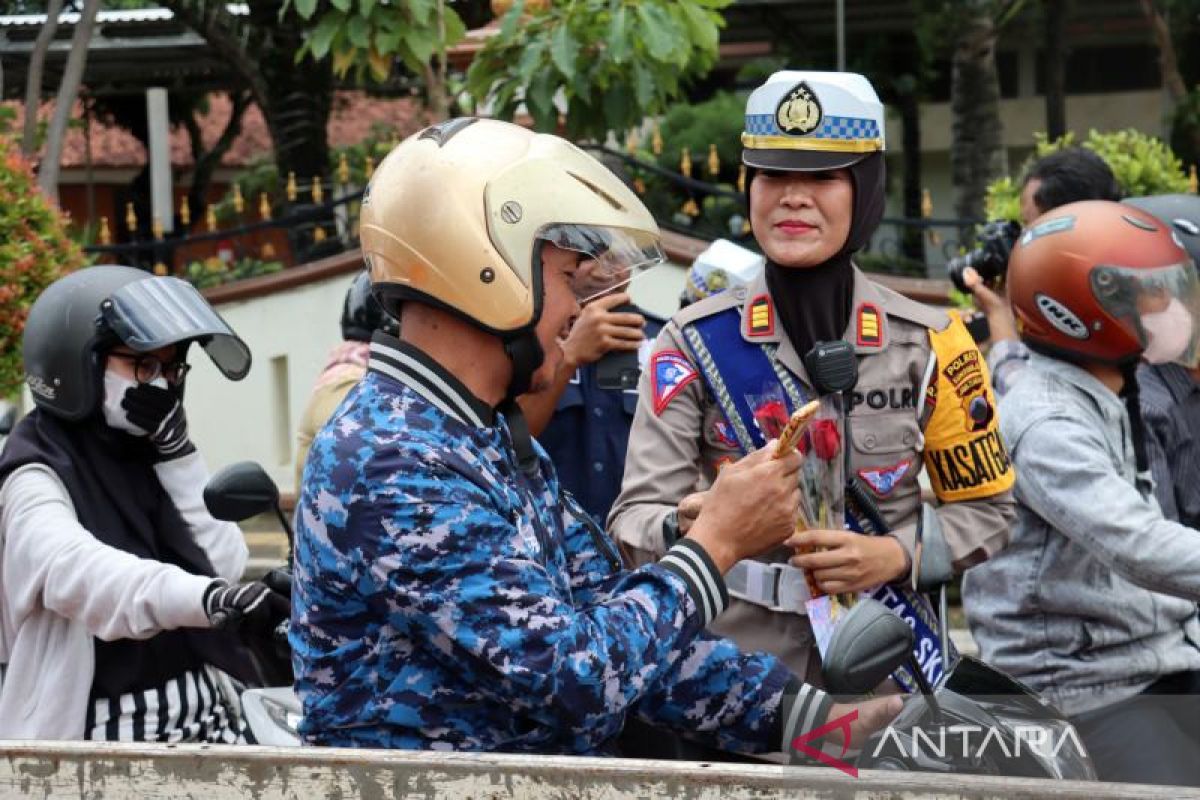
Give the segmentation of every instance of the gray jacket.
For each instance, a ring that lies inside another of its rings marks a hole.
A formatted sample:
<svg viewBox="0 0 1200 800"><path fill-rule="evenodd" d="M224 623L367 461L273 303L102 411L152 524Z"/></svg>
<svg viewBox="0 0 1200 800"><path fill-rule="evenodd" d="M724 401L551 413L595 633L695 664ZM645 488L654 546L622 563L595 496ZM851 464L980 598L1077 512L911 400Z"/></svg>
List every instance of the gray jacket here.
<svg viewBox="0 0 1200 800"><path fill-rule="evenodd" d="M1101 708L1139 693L1160 676L1200 668L1200 622L1195 601L1200 598L1200 532L1165 519L1150 490L1148 475L1138 480L1124 401L1081 368L1034 354L1026 372L1000 402L1001 430L1016 468L1017 523L1009 547L966 573L963 588L967 619L985 660L1022 680L1070 715Z"/></svg>

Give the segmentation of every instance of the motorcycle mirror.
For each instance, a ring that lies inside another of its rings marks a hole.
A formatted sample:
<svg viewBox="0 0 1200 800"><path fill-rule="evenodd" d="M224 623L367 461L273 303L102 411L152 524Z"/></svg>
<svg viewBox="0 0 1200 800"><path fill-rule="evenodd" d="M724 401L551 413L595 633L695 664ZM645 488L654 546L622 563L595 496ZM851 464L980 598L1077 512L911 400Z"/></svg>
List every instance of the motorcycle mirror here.
<svg viewBox="0 0 1200 800"><path fill-rule="evenodd" d="M826 686L836 695L856 696L865 694L873 690L909 658L913 648L914 634L909 625L888 610L882 603L870 598L861 598L849 611L835 630L823 661L822 671Z"/></svg>
<svg viewBox="0 0 1200 800"><path fill-rule="evenodd" d="M954 577L952 554L943 534L939 517L933 507L925 502L922 506L919 528L920 553L916 579L916 587L918 591L927 592L933 591L948 584Z"/></svg>
<svg viewBox="0 0 1200 800"><path fill-rule="evenodd" d="M279 498L279 492L274 482L260 465L251 460L230 465L220 470L210 478L203 491L204 502L210 514L217 520L239 522L276 508Z"/></svg>

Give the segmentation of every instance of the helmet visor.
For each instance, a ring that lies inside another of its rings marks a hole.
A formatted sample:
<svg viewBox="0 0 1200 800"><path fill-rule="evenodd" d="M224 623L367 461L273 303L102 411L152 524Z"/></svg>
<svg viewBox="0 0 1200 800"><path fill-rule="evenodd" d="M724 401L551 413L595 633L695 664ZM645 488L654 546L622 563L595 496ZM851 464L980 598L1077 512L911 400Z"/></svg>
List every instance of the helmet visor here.
<svg viewBox="0 0 1200 800"><path fill-rule="evenodd" d="M538 233L537 238L563 249L580 253L586 257L581 263L574 279L573 288L577 299L582 304L627 287L639 273L666 261L658 237L648 232L623 228L565 224L556 224L545 227Z"/></svg>
<svg viewBox="0 0 1200 800"><path fill-rule="evenodd" d="M189 341L199 341L217 368L230 380L240 380L248 373L251 362L250 350L191 284L173 277L148 277L123 286L100 305L103 319L124 344L139 353Z"/></svg>
<svg viewBox="0 0 1200 800"><path fill-rule="evenodd" d="M1200 287L1194 266L1189 260L1175 265L1153 269L1134 269L1112 266L1097 266L1091 273L1092 290L1102 308L1114 317L1126 321L1139 338L1143 347L1142 358L1153 365L1174 362L1194 369L1200 362Z"/></svg>

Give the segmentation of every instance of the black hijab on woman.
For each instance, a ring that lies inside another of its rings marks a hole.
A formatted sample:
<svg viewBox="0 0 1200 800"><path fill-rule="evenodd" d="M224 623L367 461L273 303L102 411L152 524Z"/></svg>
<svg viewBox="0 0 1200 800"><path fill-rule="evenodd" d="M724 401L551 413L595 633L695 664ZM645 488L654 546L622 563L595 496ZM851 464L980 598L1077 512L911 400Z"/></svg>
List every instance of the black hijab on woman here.
<svg viewBox="0 0 1200 800"><path fill-rule="evenodd" d="M809 268L789 268L775 264L768 258L765 271L768 289L783 328L801 358L818 342L841 339L850 321L854 279L851 267L851 255L866 245L882 218L885 204L885 163L882 153L876 152L848 168L853 190L852 219L846 243L838 252L824 263Z"/></svg>

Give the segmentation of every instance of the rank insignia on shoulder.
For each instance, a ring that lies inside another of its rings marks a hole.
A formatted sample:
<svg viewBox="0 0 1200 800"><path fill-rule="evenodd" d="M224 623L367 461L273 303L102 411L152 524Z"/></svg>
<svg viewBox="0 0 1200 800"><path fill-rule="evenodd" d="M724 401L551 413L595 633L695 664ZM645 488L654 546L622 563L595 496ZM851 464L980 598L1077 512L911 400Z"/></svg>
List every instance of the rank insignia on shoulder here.
<svg viewBox="0 0 1200 800"><path fill-rule="evenodd" d="M677 350L663 350L652 356L651 383L655 414L660 415L674 397L700 375L683 353Z"/></svg>
<svg viewBox="0 0 1200 800"><path fill-rule="evenodd" d="M878 347L882 344L880 315L878 310L873 304L864 303L859 305L857 312L857 345L862 346Z"/></svg>
<svg viewBox="0 0 1200 800"><path fill-rule="evenodd" d="M752 299L749 309L749 317L748 336L766 336L774 334L774 313L770 298L765 293Z"/></svg>
<svg viewBox="0 0 1200 800"><path fill-rule="evenodd" d="M912 464L912 459L905 459L897 464L890 466L858 470L858 475L869 485L876 495L882 497L891 493L908 472Z"/></svg>

